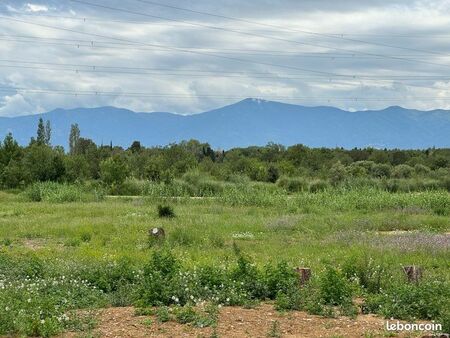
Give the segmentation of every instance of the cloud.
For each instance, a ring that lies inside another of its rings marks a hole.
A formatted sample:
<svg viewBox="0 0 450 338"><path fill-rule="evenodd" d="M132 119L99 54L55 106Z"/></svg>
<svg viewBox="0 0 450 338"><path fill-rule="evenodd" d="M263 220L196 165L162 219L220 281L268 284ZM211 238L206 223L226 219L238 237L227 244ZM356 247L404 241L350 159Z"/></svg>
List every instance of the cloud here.
<svg viewBox="0 0 450 338"><path fill-rule="evenodd" d="M41 5L28 3L26 6L25 10L28 12L48 12L48 7L44 5Z"/></svg>
<svg viewBox="0 0 450 338"><path fill-rule="evenodd" d="M393 104L422 109L450 108L448 79L439 79L450 70L450 35L450 7L446 0L397 1L355 0L341 1L255 0L249 1L227 0L216 2L201 0L189 4L180 0L171 0L168 4L282 27L278 28L144 4L138 1L108 1L107 5L135 12L193 22L192 25L55 0L29 2L6 0L0 7L0 14L16 19L62 28L58 30L0 19L0 54L0 87L67 90L69 95L20 91L13 93L0 90L0 116L30 114L54 109L111 105L142 111L171 111L181 113L195 113L225 105L246 97L255 97L308 105L333 105L346 109L379 109ZM96 91L123 94L95 95ZM344 74L347 78L325 74ZM106 4L97 0L85 0L94 3ZM82 91L93 91L94 94L84 95ZM225 29L212 29L203 26L214 26Z"/></svg>

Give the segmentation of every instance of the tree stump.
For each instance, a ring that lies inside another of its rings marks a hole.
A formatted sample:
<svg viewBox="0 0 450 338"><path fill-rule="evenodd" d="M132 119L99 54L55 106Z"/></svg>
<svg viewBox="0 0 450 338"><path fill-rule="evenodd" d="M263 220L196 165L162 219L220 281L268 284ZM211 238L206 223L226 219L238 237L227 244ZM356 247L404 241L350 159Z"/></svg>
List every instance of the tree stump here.
<svg viewBox="0 0 450 338"><path fill-rule="evenodd" d="M163 240L165 239L165 232L163 228L159 228L157 227L149 230L149 239L151 243L164 241Z"/></svg>
<svg viewBox="0 0 450 338"><path fill-rule="evenodd" d="M299 267L295 269L295 270L299 276L299 283L301 287L305 286L307 284L310 279L312 274L311 269L307 268L301 268Z"/></svg>
<svg viewBox="0 0 450 338"><path fill-rule="evenodd" d="M407 278L408 282L415 283L419 282L422 276L422 269L419 267L412 265L414 266L407 266L403 267L404 272Z"/></svg>

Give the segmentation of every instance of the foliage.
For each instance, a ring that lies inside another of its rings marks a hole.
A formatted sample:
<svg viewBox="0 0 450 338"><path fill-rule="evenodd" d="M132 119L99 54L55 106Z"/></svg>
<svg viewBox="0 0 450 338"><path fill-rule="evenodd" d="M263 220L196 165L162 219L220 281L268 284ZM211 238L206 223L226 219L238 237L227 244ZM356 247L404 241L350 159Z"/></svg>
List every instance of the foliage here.
<svg viewBox="0 0 450 338"><path fill-rule="evenodd" d="M35 183L27 188L23 193L23 195L28 201L39 202L43 201L53 203L78 202L98 201L102 200L104 196L102 192L96 190L92 191L88 191L81 186L77 185L61 184L50 182L43 182L39 183Z"/></svg>
<svg viewBox="0 0 450 338"><path fill-rule="evenodd" d="M172 207L169 205L158 205L157 209L158 215L161 218L170 218L175 217L175 213L173 207Z"/></svg>
<svg viewBox="0 0 450 338"><path fill-rule="evenodd" d="M71 125L68 154L60 147L52 147L50 143L51 133L50 121L39 120L36 137L25 147L19 146L10 133L0 145L0 184L7 188L17 188L39 181L78 182L101 179L113 194L137 193L136 189L121 187L127 178L151 182L147 188L137 186L141 192L172 185L175 179L177 191L190 196L215 196L223 193L228 187L226 183L242 184L248 181L274 183L290 193L306 191L316 192L335 187L355 186L364 182L365 186L376 186L389 191L418 191L448 189L448 178L450 162L450 149L402 150L381 150L372 148L347 150L341 149L313 149L302 145L284 146L272 144L261 147L236 148L225 151L213 150L209 144L194 140L184 141L164 147L147 148L136 139L128 149L111 146L97 146L92 140L82 137L78 124ZM425 179L433 184L417 184Z"/></svg>
<svg viewBox="0 0 450 338"><path fill-rule="evenodd" d="M380 314L387 318L395 318L407 320L413 320L417 319L442 321L442 324L447 325L444 329L445 333L450 329L448 319L448 301L450 298L450 286L448 280L434 279L428 279L417 283L410 283L395 281L386 287L381 293L375 294L370 294L366 303L367 311Z"/></svg>

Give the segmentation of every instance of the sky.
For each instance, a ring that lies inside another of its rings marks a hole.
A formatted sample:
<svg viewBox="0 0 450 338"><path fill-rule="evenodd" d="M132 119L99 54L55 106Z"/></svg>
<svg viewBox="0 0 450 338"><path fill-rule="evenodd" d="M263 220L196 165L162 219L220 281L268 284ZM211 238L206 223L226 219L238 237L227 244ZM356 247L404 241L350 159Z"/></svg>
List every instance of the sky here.
<svg viewBox="0 0 450 338"><path fill-rule="evenodd" d="M140 0L117 1L94 0L22 1L0 0L0 116L18 116L45 112L58 108L113 106L144 112L164 111L185 114L198 113L236 102L249 97L311 106L326 105L352 110L380 109L394 105L423 110L450 109L450 0L406 0L402 1L368 0L276 0L226 0L222 1Z"/></svg>

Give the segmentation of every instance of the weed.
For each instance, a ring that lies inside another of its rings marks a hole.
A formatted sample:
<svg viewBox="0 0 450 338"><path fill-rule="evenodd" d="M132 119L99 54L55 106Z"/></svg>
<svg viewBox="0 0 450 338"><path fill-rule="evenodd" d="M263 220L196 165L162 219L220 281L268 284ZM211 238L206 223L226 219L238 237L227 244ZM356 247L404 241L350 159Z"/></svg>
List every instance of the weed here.
<svg viewBox="0 0 450 338"><path fill-rule="evenodd" d="M172 207L168 205L158 205L157 209L158 215L161 218L171 218L175 217L175 213L173 207Z"/></svg>
<svg viewBox="0 0 450 338"><path fill-rule="evenodd" d="M276 338L281 338L282 336L282 334L280 328L280 324L278 320L274 320L276 321L273 321L269 331L267 335L267 337Z"/></svg>
<svg viewBox="0 0 450 338"><path fill-rule="evenodd" d="M161 307L159 307L156 311L156 316L158 321L161 323L167 322L171 320L171 315L169 311L169 308L165 306Z"/></svg>

